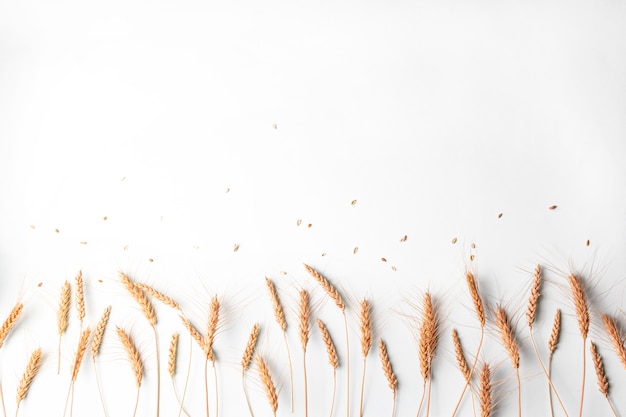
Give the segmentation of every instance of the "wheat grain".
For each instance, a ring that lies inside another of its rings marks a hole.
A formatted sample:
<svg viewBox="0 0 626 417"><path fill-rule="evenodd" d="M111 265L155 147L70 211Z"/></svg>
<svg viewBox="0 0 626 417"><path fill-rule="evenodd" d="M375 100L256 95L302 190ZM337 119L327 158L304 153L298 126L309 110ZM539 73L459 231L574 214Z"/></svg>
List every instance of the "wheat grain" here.
<svg viewBox="0 0 626 417"><path fill-rule="evenodd" d="M520 360L518 344L517 344L510 321L503 307L498 307L496 310L496 325L500 333L501 339L509 355L513 368L518 369Z"/></svg>
<svg viewBox="0 0 626 417"><path fill-rule="evenodd" d="M171 337L170 341L168 357L168 371L171 377L174 377L176 371L177 357L178 337L178 333L174 333Z"/></svg>
<svg viewBox="0 0 626 417"><path fill-rule="evenodd" d="M0 328L0 347L2 347L6 338L18 320L21 314L23 307L22 303L18 302L13 308L9 314L9 315Z"/></svg>
<svg viewBox="0 0 626 417"><path fill-rule="evenodd" d="M256 365L270 406L275 416L278 408L278 399L275 385L272 379L266 363L258 354L255 358Z"/></svg>
<svg viewBox="0 0 626 417"><path fill-rule="evenodd" d="M533 324L535 321L536 312L539 296L540 298L540 290L542 274L541 273L541 266L537 265L535 269L534 278L526 314L527 316L527 322L529 327L532 328Z"/></svg>
<svg viewBox="0 0 626 417"><path fill-rule="evenodd" d="M143 283L135 283L136 286L147 294L155 298L164 304L176 310L181 311L181 309L178 303L170 297L148 285Z"/></svg>
<svg viewBox="0 0 626 417"><path fill-rule="evenodd" d="M322 336L323 341L326 349L329 363L333 369L337 369L339 364L337 352L335 346L328 330L325 324L319 319L317 319L317 324Z"/></svg>
<svg viewBox="0 0 626 417"><path fill-rule="evenodd" d="M464 377L467 383L471 378L471 371L466 360L460 340L460 339L456 330L457 329L453 329L452 332L453 341L457 363L458 366Z"/></svg>
<svg viewBox="0 0 626 417"><path fill-rule="evenodd" d="M607 314L603 314L602 319L604 323L606 331L607 332L619 359L625 369L626 369L626 346L625 339L623 333L619 328L616 320Z"/></svg>
<svg viewBox="0 0 626 417"><path fill-rule="evenodd" d="M493 409L492 394L491 372L488 364L484 362L482 369L480 377L480 399L481 417L491 417Z"/></svg>
<svg viewBox="0 0 626 417"><path fill-rule="evenodd" d="M590 345L590 349L597 377L599 390L606 398L608 398L609 392L609 383L607 378L602 360L602 358L597 350L596 345L592 342Z"/></svg>
<svg viewBox="0 0 626 417"><path fill-rule="evenodd" d="M78 315L79 320L81 327L84 319L86 315L85 303L84 290L84 286L82 272L80 269L75 279L76 283L76 304Z"/></svg>
<svg viewBox="0 0 626 417"><path fill-rule="evenodd" d="M398 382L388 355L387 348L382 338L379 341L379 354L381 361L383 371L387 379L389 387L395 395L397 388Z"/></svg>
<svg viewBox="0 0 626 417"><path fill-rule="evenodd" d="M92 357L95 358L98 354L102 343L105 330L109 317L111 309L111 305L105 308L105 309L94 331L94 332L91 344L91 349Z"/></svg>
<svg viewBox="0 0 626 417"><path fill-rule="evenodd" d="M266 282L267 288L269 293L273 308L275 319L282 331L285 332L287 327L287 320L286 322L284 311L274 284L270 279L266 277Z"/></svg>
<svg viewBox="0 0 626 417"><path fill-rule="evenodd" d="M90 328L86 328L81 334L78 345L73 364L72 368L72 372L71 379L72 383L76 381L79 369L83 358L86 351L89 339L91 332Z"/></svg>
<svg viewBox="0 0 626 417"><path fill-rule="evenodd" d="M305 263L304 266L307 271L318 283L327 294L335 303L340 310L345 311L345 305L343 299L337 289L322 275L314 269Z"/></svg>
<svg viewBox="0 0 626 417"><path fill-rule="evenodd" d="M130 337L122 328L118 327L116 329L119 339L123 346L127 354L130 365L134 374L136 386L140 388L143 376L143 364L138 350L135 344Z"/></svg>
<svg viewBox="0 0 626 417"><path fill-rule="evenodd" d="M25 398L32 383L37 373L38 373L42 357L42 351L40 347L32 353L28 363L26 369L18 386L16 398L17 407L19 407L21 401Z"/></svg>
<svg viewBox="0 0 626 417"><path fill-rule="evenodd" d="M253 358L259 334L260 329L259 327L259 323L255 323L252 329L247 342L246 347L243 354L241 363L243 371L245 371L249 368Z"/></svg>
<svg viewBox="0 0 626 417"><path fill-rule="evenodd" d="M129 293L132 297L139 305L141 309L143 314L151 326L155 326L157 319L155 311L153 306L147 297L143 290L140 289L128 276L121 272L120 271L119 275L122 282Z"/></svg>

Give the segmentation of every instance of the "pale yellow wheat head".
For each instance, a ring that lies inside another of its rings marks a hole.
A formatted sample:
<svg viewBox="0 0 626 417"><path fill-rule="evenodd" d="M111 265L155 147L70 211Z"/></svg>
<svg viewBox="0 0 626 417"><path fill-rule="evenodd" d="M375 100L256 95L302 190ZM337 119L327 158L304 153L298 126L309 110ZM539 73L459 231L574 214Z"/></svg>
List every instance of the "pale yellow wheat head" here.
<svg viewBox="0 0 626 417"><path fill-rule="evenodd" d="M323 341L326 349L329 363L333 368L333 369L337 369L339 364L338 361L338 357L336 349L332 339L328 330L325 324L319 319L317 319L317 324L322 336Z"/></svg>
<svg viewBox="0 0 626 417"><path fill-rule="evenodd" d="M13 308L9 314L9 315L0 328L0 347L2 347L6 338L10 332L17 322L21 314L23 307L22 303L18 302Z"/></svg>
<svg viewBox="0 0 626 417"><path fill-rule="evenodd" d="M343 311L345 310L345 305L343 299L340 294L338 290L322 275L314 269L305 263L304 266L307 271L318 283L327 294L335 303L340 310Z"/></svg>
<svg viewBox="0 0 626 417"><path fill-rule="evenodd" d="M123 346L127 354L128 360L131 366L132 370L134 374L136 386L140 387L142 381L143 375L143 364L138 350L135 344L130 337L122 328L118 327L116 329L119 339Z"/></svg>
<svg viewBox="0 0 626 417"><path fill-rule="evenodd" d="M95 358L98 354L103 341L104 334L111 310L111 306L105 307L105 309L94 331L94 332L91 344L91 349L92 357Z"/></svg>
<svg viewBox="0 0 626 417"><path fill-rule="evenodd" d="M248 370L251 364L254 354L259 334L260 328L258 323L255 323L252 329L247 342L242 358L241 363L243 371Z"/></svg>
<svg viewBox="0 0 626 417"><path fill-rule="evenodd" d="M16 402L18 407L21 402L26 396L31 385L35 377L39 370L41 362L42 356L42 351L40 347L33 352L27 365L26 369L18 386L16 398Z"/></svg>

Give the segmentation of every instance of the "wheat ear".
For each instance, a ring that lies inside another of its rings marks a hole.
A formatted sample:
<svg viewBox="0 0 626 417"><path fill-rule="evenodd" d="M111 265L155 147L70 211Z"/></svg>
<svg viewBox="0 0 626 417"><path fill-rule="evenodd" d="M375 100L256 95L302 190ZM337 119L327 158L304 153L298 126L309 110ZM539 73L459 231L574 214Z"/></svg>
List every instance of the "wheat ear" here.
<svg viewBox="0 0 626 417"><path fill-rule="evenodd" d="M303 353L303 369L304 391L304 395L305 417L308 417L308 393L307 378L306 355L307 347L309 339L310 325L309 326L310 318L309 296L306 290L300 290L299 309L299 336Z"/></svg>
<svg viewBox="0 0 626 417"><path fill-rule="evenodd" d="M330 416L332 417L333 412L334 408L336 388L336 371L339 365L337 352L335 346L328 330L325 324L319 319L317 319L317 324L321 334L327 353L329 363L333 369L333 382L332 397L330 411Z"/></svg>
<svg viewBox="0 0 626 417"><path fill-rule="evenodd" d="M281 328L286 349L289 367L290 395L290 403L291 411L293 414L294 408L294 399L293 376L293 369L289 346L288 344L286 335L287 323L285 316L283 307L274 284L270 279L266 277L266 284L272 305L275 319L280 328Z"/></svg>
<svg viewBox="0 0 626 417"><path fill-rule="evenodd" d="M590 350L597 378L599 390L607 400L613 413L617 417L616 409L614 409L609 397L609 383L604 367L602 358L600 354L597 349L597 347L592 341L590 344Z"/></svg>
<svg viewBox="0 0 626 417"><path fill-rule="evenodd" d="M349 339L347 317L345 312L346 306L342 297L337 289L329 282L327 278L305 263L304 266L310 276L314 278L326 293L335 303L342 313L344 321L345 338L346 348L346 417L349 417L350 413L350 356Z"/></svg>
<svg viewBox="0 0 626 417"><path fill-rule="evenodd" d="M428 381L428 391L426 416L428 417L430 406L430 397L432 373L432 363L434 359L439 337L439 330L438 319L434 307L431 294L427 292L423 295L422 310L422 321L419 333L419 355L421 372L424 383L424 388L422 398L418 407L418 416L420 412L426 390L426 385Z"/></svg>
<svg viewBox="0 0 626 417"><path fill-rule="evenodd" d="M393 396L393 403L391 416L393 417L395 413L395 408L397 388L398 384L397 378L395 374L388 354L386 345L382 338L379 341L379 355L381 362L383 371L388 382L388 387L392 390Z"/></svg>
<svg viewBox="0 0 626 417"><path fill-rule="evenodd" d="M527 318L528 327L531 329L535 321L538 302L540 295L541 280L542 276L541 270L541 266L537 265L535 269L533 284L532 284L530 296L526 314Z"/></svg>
<svg viewBox="0 0 626 417"><path fill-rule="evenodd" d="M128 334L121 328L117 327L116 329L119 339L125 350L135 378L135 383L137 387L137 395L133 415L134 417L136 414L138 405L140 388L143 377L143 363L137 347Z"/></svg>
<svg viewBox="0 0 626 417"><path fill-rule="evenodd" d="M457 364L466 382L469 383L470 392L472 403L472 409L475 416L475 412L474 393L471 384L471 371L467 361L465 357L461 342L456 329L452 329L452 334L453 342Z"/></svg>
<svg viewBox="0 0 626 417"><path fill-rule="evenodd" d="M25 371L20 382L18 386L16 398L17 407L16 410L16 417L18 414L19 406L26 396L31 385L35 377L39 370L41 362L42 356L42 351L40 347L32 353Z"/></svg>
<svg viewBox="0 0 626 417"><path fill-rule="evenodd" d="M212 296L207 326L207 333L205 338L206 342L206 353L208 358L212 363L214 377L215 397L215 416L219 415L218 411L219 409L218 404L219 400L218 391L218 382L216 366L216 360L213 347L219 323L220 315L220 302L217 296Z"/></svg>
<svg viewBox="0 0 626 417"><path fill-rule="evenodd" d="M82 329L83 321L86 315L84 288L83 278L82 271L79 270L78 274L75 278L76 286L76 305L81 330Z"/></svg>
<svg viewBox="0 0 626 417"><path fill-rule="evenodd" d="M87 348L91 331L88 327L87 329L83 330L80 336L72 368L70 384L67 395L65 405L63 416L67 415L66 414L68 403L70 397L70 393L72 393L72 401L70 407L70 416L72 415L73 405L73 395L75 382L77 378L79 370Z"/></svg>
<svg viewBox="0 0 626 417"><path fill-rule="evenodd" d="M363 416L363 402L366 368L366 359L372 344L371 326L371 317L370 312L371 306L365 297L360 303L360 315L361 347L361 351L363 358L363 371L361 385L359 416Z"/></svg>
<svg viewBox="0 0 626 417"><path fill-rule="evenodd" d="M170 297L148 285L143 283L136 282L135 285L145 293L153 297L162 303L176 310L181 311L181 309L178 303Z"/></svg>
<svg viewBox="0 0 626 417"><path fill-rule="evenodd" d="M17 322L21 314L23 307L22 303L18 302L13 308L4 322L0 328L0 349L3 345L5 340L10 332Z"/></svg>
<svg viewBox="0 0 626 417"><path fill-rule="evenodd" d="M469 271L465 273L467 287L474 306L475 311L481 327L481 334L476 354L470 370L470 378L466 378L467 381L457 402L453 411L452 416L453 417L455 416L458 410L465 393L470 384L471 377L474 373L482 347L485 331L486 318L485 315L485 310L482 299L478 290L478 287L474 275Z"/></svg>
<svg viewBox="0 0 626 417"><path fill-rule="evenodd" d="M105 307L105 309L94 331L92 339L91 346L92 360L94 368L94 374L101 403L105 417L107 417L107 413L103 395L100 383L99 378L98 372L96 364L96 357L99 353L103 340L104 334L111 310L111 306Z"/></svg>
<svg viewBox="0 0 626 417"><path fill-rule="evenodd" d="M554 353L557 348L560 335L561 315L560 310L557 309L554 317L553 324L550 337L548 343L549 355L548 360L547 373L549 381L551 381L551 370L552 358ZM552 388L553 387L549 386L549 403L551 412L551 416L554 416L554 411L552 397Z"/></svg>
<svg viewBox="0 0 626 417"><path fill-rule="evenodd" d="M276 417L276 413L278 408L278 400L276 388L274 383L269 372L266 362L261 357L257 355L255 359L256 364L263 386L265 392L271 409L272 409L274 417Z"/></svg>
<svg viewBox="0 0 626 417"><path fill-rule="evenodd" d="M481 417L491 417L493 409L492 392L491 372L488 364L484 362L480 376L480 399Z"/></svg>
<svg viewBox="0 0 626 417"><path fill-rule="evenodd" d="M173 378L176 372L177 356L178 338L178 334L174 333L171 337L169 346L168 357L168 371L171 377Z"/></svg>
<svg viewBox="0 0 626 417"><path fill-rule="evenodd" d="M69 314L71 298L71 289L69 281L65 281L61 289L59 307L57 313L57 321L59 338L58 345L58 353L57 374L60 374L60 354L62 335L66 330L68 326L69 322Z"/></svg>
<svg viewBox="0 0 626 417"><path fill-rule="evenodd" d="M255 417L254 416L250 403L245 383L245 373L249 368L254 357L254 354L259 334L260 329L258 323L255 323L252 329L247 342L242 358L241 362L242 370L242 386L246 403L248 407L251 417Z"/></svg>
<svg viewBox="0 0 626 417"><path fill-rule="evenodd" d="M498 307L496 310L496 325L500 333L502 342L507 351L516 374L518 389L518 417L521 416L521 386L519 374L519 366L520 358L518 345L514 335L511 323L503 307Z"/></svg>
<svg viewBox="0 0 626 417"><path fill-rule="evenodd" d="M617 320L607 314L603 314L602 319L605 326L605 329L611 341L615 351L624 369L626 369L626 344L624 335L622 331L618 326Z"/></svg>
<svg viewBox="0 0 626 417"><path fill-rule="evenodd" d="M582 384L580 402L579 417L582 417L585 386L586 368L586 341L589 331L590 319L589 308L586 295L586 291L580 278L573 274L569 274L568 280L572 293L573 300L575 305L576 312L579 328L583 343L583 359Z"/></svg>

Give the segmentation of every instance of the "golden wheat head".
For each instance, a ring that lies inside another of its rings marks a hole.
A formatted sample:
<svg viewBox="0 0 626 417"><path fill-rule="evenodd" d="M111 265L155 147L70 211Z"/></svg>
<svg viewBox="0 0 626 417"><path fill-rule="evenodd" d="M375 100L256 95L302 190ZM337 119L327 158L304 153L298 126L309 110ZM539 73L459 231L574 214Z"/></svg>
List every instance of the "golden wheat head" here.
<svg viewBox="0 0 626 417"><path fill-rule="evenodd" d="M482 328L484 328L486 323L484 306L478 290L477 284L475 278L471 272L466 272L466 279L469 292L472 299L477 316Z"/></svg>
<svg viewBox="0 0 626 417"><path fill-rule="evenodd" d="M605 326L605 329L610 339L616 353L624 369L626 369L626 344L624 334L618 326L616 319L606 314L602 314L602 319Z"/></svg>
<svg viewBox="0 0 626 417"><path fill-rule="evenodd" d="M310 315L309 296L306 290L300 290L299 309L299 336L302 346L303 352L306 352L309 339L309 333L310 329L309 325L310 319Z"/></svg>
<svg viewBox="0 0 626 417"><path fill-rule="evenodd" d="M305 263L304 266L307 271L318 283L327 294L335 303L340 310L343 311L345 310L345 305L343 299L340 294L338 290L322 275L314 269Z"/></svg>
<svg viewBox="0 0 626 417"><path fill-rule="evenodd" d="M168 371L171 377L174 377L176 370L178 339L178 333L174 333L171 337L170 342L168 356Z"/></svg>
<svg viewBox="0 0 626 417"><path fill-rule="evenodd" d="M84 287L82 271L79 271L75 279L76 283L76 304L78 315L79 320L81 325L86 315L85 300L84 291Z"/></svg>
<svg viewBox="0 0 626 417"><path fill-rule="evenodd" d="M130 337L122 328L118 327L116 329L118 337L122 344L127 354L130 365L134 374L136 386L140 387L142 381L143 375L143 364L138 350L135 344Z"/></svg>
<svg viewBox="0 0 626 417"><path fill-rule="evenodd" d="M18 302L13 308L9 314L9 315L0 328L0 347L2 347L6 338L10 332L17 322L21 314L23 307L22 303Z"/></svg>
<svg viewBox="0 0 626 417"><path fill-rule="evenodd" d="M338 357L336 349L332 339L328 330L324 323L319 319L317 319L317 324L322 336L322 339L326 348L329 364L334 368L332 369L337 369L339 364L338 361Z"/></svg>
<svg viewBox="0 0 626 417"><path fill-rule="evenodd" d="M256 365L270 406L275 416L278 408L278 400L276 388L270 374L266 363L258 354L255 358Z"/></svg>
<svg viewBox="0 0 626 417"><path fill-rule="evenodd" d="M259 323L255 323L252 329L247 342L246 347L243 354L241 363L243 371L248 370L253 359L256 346L260 330Z"/></svg>
<svg viewBox="0 0 626 417"><path fill-rule="evenodd" d="M508 353L513 367L513 368L518 370L520 358L518 345L514 335L510 321L503 307L498 307L496 310L496 325L500 333L502 342Z"/></svg>
<svg viewBox="0 0 626 417"><path fill-rule="evenodd" d="M94 331L91 344L91 352L94 359L98 354L103 341L104 334L111 310L111 306L105 307L105 309Z"/></svg>
<svg viewBox="0 0 626 417"><path fill-rule="evenodd" d="M453 343L455 351L456 358L459 369L462 373L466 381L469 382L471 378L471 371L466 359L464 355L463 349L456 329L452 330Z"/></svg>
<svg viewBox="0 0 626 417"><path fill-rule="evenodd" d="M207 324L206 345L206 352L208 359L212 362L216 361L215 360L213 348L214 342L218 327L220 314L220 302L217 296L212 296L211 302L209 316Z"/></svg>
<svg viewBox="0 0 626 417"><path fill-rule="evenodd" d="M26 369L18 386L16 398L16 402L18 407L21 402L26 396L31 385L35 377L39 370L41 362L42 356L42 352L41 348L37 348L32 354L29 361Z"/></svg>
<svg viewBox="0 0 626 417"><path fill-rule="evenodd" d="M181 309L178 303L170 297L152 287L147 285L148 284L140 283L136 282L135 285L147 294L153 297L162 303L176 310L181 311Z"/></svg>
<svg viewBox="0 0 626 417"><path fill-rule="evenodd" d="M366 357L370 349L372 344L371 323L371 317L370 313L371 307L368 301L364 298L360 303L360 319L361 341L361 352L363 357Z"/></svg>
<svg viewBox="0 0 626 417"><path fill-rule="evenodd" d="M587 338L589 330L590 320L589 308L586 295L586 292L580 277L573 274L568 275L568 280L572 293L572 295L575 306L578 323L580 332L583 339Z"/></svg>
<svg viewBox="0 0 626 417"><path fill-rule="evenodd" d="M270 279L266 277L266 283L269 295L272 303L275 319L278 324L283 332L285 332L287 327L287 320L286 322L284 311L274 284Z"/></svg>
<svg viewBox="0 0 626 417"><path fill-rule="evenodd" d="M382 368L388 382L388 385L394 394L396 393L398 383L397 378L395 374L390 360L388 354L386 345L382 338L379 341L379 354L382 366Z"/></svg>
<svg viewBox="0 0 626 417"><path fill-rule="evenodd" d="M528 325L531 329L535 321L536 311L540 294L540 290L542 274L540 265L537 265L535 269L533 284L531 288L531 293L526 313Z"/></svg>
<svg viewBox="0 0 626 417"><path fill-rule="evenodd" d="M57 314L58 332L61 336L66 330L68 326L69 322L69 314L71 298L71 287L69 282L65 281L61 289L59 307Z"/></svg>
<svg viewBox="0 0 626 417"><path fill-rule="evenodd" d="M90 328L86 328L81 334L78 345L74 360L72 367L72 375L71 380L75 383L85 352L86 352L89 339L91 332Z"/></svg>

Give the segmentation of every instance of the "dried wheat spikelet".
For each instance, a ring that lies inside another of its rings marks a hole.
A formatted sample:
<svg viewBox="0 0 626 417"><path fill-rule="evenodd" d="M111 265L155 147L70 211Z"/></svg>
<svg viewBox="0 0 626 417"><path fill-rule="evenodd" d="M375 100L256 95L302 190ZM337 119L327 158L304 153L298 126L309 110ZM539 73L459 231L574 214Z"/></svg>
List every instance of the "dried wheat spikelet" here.
<svg viewBox="0 0 626 417"><path fill-rule="evenodd" d="M17 408L21 402L25 398L32 383L35 377L39 370L41 362L42 356L42 351L40 347L32 353L25 371L20 382L18 386L16 398Z"/></svg>
<svg viewBox="0 0 626 417"><path fill-rule="evenodd" d="M608 334L617 355L625 370L626 368L626 344L624 334L618 326L616 319L606 314L602 314L602 319L605 326L605 329Z"/></svg>
<svg viewBox="0 0 626 417"><path fill-rule="evenodd" d="M61 335L65 332L68 326L69 322L69 314L71 298L71 289L69 281L65 281L61 289L59 307L57 314L58 334Z"/></svg>
<svg viewBox="0 0 626 417"><path fill-rule="evenodd" d="M143 376L143 364L138 350L136 346L128 334L121 328L117 326L116 330L119 338L127 354L130 365L134 374L136 386L140 388Z"/></svg>
<svg viewBox="0 0 626 417"><path fill-rule="evenodd" d="M453 341L457 363L458 366L466 381L469 382L471 378L471 371L469 366L464 355L463 349L456 329L453 329L452 332Z"/></svg>
<svg viewBox="0 0 626 417"><path fill-rule="evenodd" d="M147 297L143 290L142 290L124 273L120 272L119 275L121 281L129 293L132 297L139 305L141 309L143 314L151 326L153 326L156 324L157 320L156 314L153 306Z"/></svg>
<svg viewBox="0 0 626 417"><path fill-rule="evenodd" d="M251 364L254 354L259 334L260 328L258 323L255 323L252 329L247 342L246 347L243 354L241 364L244 371L248 370Z"/></svg>
<svg viewBox="0 0 626 417"><path fill-rule="evenodd" d="M478 291L478 288L474 277L471 272L466 272L466 278L467 284L474 306L478 319L482 327L484 328L486 322L484 306L482 300Z"/></svg>
<svg viewBox="0 0 626 417"><path fill-rule="evenodd" d="M561 315L560 310L557 309L554 319L550 338L548 344L550 356L552 356L557 347L560 335Z"/></svg>
<svg viewBox="0 0 626 417"><path fill-rule="evenodd" d="M220 312L220 303L218 297L214 296L211 301L210 309L207 326L207 332L205 340L207 358L212 362L216 361L215 360L213 348L215 337L217 330L219 322Z"/></svg>
<svg viewBox="0 0 626 417"><path fill-rule="evenodd" d="M388 382L389 387L395 395L397 388L398 382L388 355L387 348L382 338L379 341L379 355L381 360L382 368Z"/></svg>
<svg viewBox="0 0 626 417"><path fill-rule="evenodd" d="M6 338L18 320L21 314L23 307L22 303L18 302L13 308L9 314L9 315L0 328L0 347L2 347Z"/></svg>
<svg viewBox="0 0 626 417"><path fill-rule="evenodd" d="M170 297L157 290L150 286L146 284L137 282L135 285L147 294L155 298L164 304L176 310L181 311L181 309L178 303Z"/></svg>
<svg viewBox="0 0 626 417"><path fill-rule="evenodd" d="M274 383L269 372L267 365L261 357L257 355L255 358L256 365L270 406L275 416L278 408L278 400L276 388Z"/></svg>
<svg viewBox="0 0 626 417"><path fill-rule="evenodd" d="M299 336L301 343L303 351L306 352L309 339L309 329L310 315L309 296L306 290L300 290L299 307Z"/></svg>
<svg viewBox="0 0 626 417"><path fill-rule="evenodd" d="M335 303L340 310L345 311L345 305L343 299L337 289L322 275L314 269L305 263L304 266L307 271L318 283L327 294Z"/></svg>
<svg viewBox="0 0 626 417"><path fill-rule="evenodd" d="M531 288L531 293L526 313L528 325L531 329L535 321L536 311L539 297L541 296L540 291L542 274L540 265L537 265L535 269L533 284Z"/></svg>
<svg viewBox="0 0 626 417"><path fill-rule="evenodd" d="M335 346L328 330L325 324L319 319L317 319L317 324L322 336L323 341L326 349L329 363L333 369L337 369L339 364L338 359L338 355Z"/></svg>
<svg viewBox="0 0 626 417"><path fill-rule="evenodd" d="M372 344L371 323L371 317L370 313L371 307L366 298L364 298L360 303L360 316L361 344L361 352L363 357L366 357L368 354Z"/></svg>
<svg viewBox="0 0 626 417"><path fill-rule="evenodd" d="M82 325L84 319L86 315L85 303L84 290L84 286L82 272L80 269L75 279L76 283L76 304L78 315L79 321Z"/></svg>
<svg viewBox="0 0 626 417"><path fill-rule="evenodd" d="M500 333L502 342L508 353L513 367L514 369L518 369L520 360L518 344L517 344L510 321L503 307L498 307L496 310L496 325Z"/></svg>
<svg viewBox="0 0 626 417"><path fill-rule="evenodd" d="M168 357L168 371L171 377L174 377L176 370L177 355L178 339L178 333L174 333L171 337L170 341Z"/></svg>
<svg viewBox="0 0 626 417"><path fill-rule="evenodd" d="M81 334L78 345L74 360L72 367L72 372L71 381L74 382L76 381L79 369L86 351L91 331L88 327Z"/></svg>
<svg viewBox="0 0 626 417"><path fill-rule="evenodd" d="M192 337L198 344L208 358L207 352L206 343L205 339L193 325L184 316L180 316L184 326L189 332Z"/></svg>
<svg viewBox="0 0 626 417"><path fill-rule="evenodd" d="M94 331L91 344L91 349L92 357L95 358L98 354L103 341L104 334L111 310L111 306L105 307L105 309Z"/></svg>
<svg viewBox="0 0 626 417"><path fill-rule="evenodd" d="M281 303L276 289L274 283L270 279L266 277L266 283L269 295L272 302L273 310L276 322L277 322L283 332L286 331L287 325L283 308Z"/></svg>
<svg viewBox="0 0 626 417"><path fill-rule="evenodd" d="M492 391L491 372L488 364L484 362L480 376L480 388L479 392L480 400L481 417L491 417L493 410Z"/></svg>
<svg viewBox="0 0 626 417"><path fill-rule="evenodd" d="M422 309L422 323L420 328L419 349L421 373L424 382L431 377L432 363L434 359L439 337L439 330L438 319L432 301L431 293L424 293Z"/></svg>
<svg viewBox="0 0 626 417"><path fill-rule="evenodd" d="M609 384L608 379L606 375L603 363L602 358L597 350L595 343L590 343L590 349L598 382L599 391L606 397L608 398L609 392Z"/></svg>
<svg viewBox="0 0 626 417"><path fill-rule="evenodd" d="M590 320L589 308L586 295L585 289L581 280L581 278L573 274L569 274L568 280L572 293L573 300L575 305L577 318L580 332L583 339L587 338L589 330Z"/></svg>

